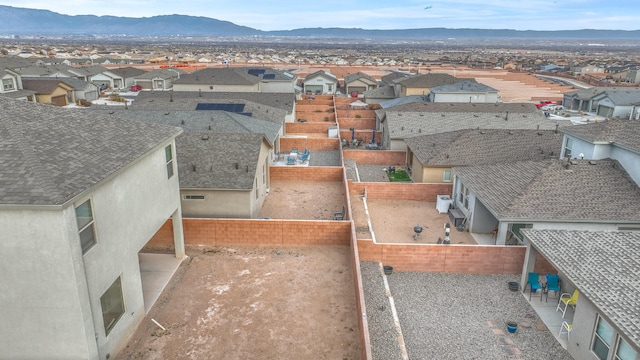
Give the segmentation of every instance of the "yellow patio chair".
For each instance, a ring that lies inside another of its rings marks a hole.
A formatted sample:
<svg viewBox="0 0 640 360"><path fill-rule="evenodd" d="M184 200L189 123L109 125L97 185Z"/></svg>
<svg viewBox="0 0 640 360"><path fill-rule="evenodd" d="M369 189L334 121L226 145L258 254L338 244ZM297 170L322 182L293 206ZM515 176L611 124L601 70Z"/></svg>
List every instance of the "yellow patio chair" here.
<svg viewBox="0 0 640 360"><path fill-rule="evenodd" d="M572 331L573 325L571 324L569 324L565 321L563 321L563 322L560 329L559 336L557 337L561 337L563 333L566 333L567 335L567 339L571 338L570 337L570 332Z"/></svg>
<svg viewBox="0 0 640 360"><path fill-rule="evenodd" d="M561 311L563 315L561 316L564 318L567 309L569 305L575 307L577 303L579 294L578 290L576 289L571 296L569 293L565 293L561 294L560 299L558 303L556 311L560 310Z"/></svg>

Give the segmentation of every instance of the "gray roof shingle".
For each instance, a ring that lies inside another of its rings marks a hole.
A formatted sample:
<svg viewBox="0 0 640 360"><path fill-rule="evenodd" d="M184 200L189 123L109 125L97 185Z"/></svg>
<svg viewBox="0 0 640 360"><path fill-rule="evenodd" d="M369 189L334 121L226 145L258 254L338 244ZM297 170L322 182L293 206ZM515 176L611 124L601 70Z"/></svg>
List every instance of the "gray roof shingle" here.
<svg viewBox="0 0 640 360"><path fill-rule="evenodd" d="M540 161L528 161L479 166L455 167L454 171L464 184L473 190L486 207L499 219L521 219L556 222L570 221L593 222L640 223L640 189L616 160L606 159L594 161L574 159L569 166L566 160L553 159Z"/></svg>
<svg viewBox="0 0 640 360"><path fill-rule="evenodd" d="M8 99L0 97L0 106L3 110L0 119L0 205L62 205L109 177L163 143L168 142L182 131L178 128L132 121L89 112L78 109L68 109Z"/></svg>
<svg viewBox="0 0 640 360"><path fill-rule="evenodd" d="M291 93L265 93L231 92L227 93L215 92L198 92L176 91L172 92L168 91L142 91L135 98L129 109L138 110L195 110L198 103L238 103L245 104L244 112L250 112L254 117L282 124L286 116L293 113L295 101L295 94Z"/></svg>
<svg viewBox="0 0 640 360"><path fill-rule="evenodd" d="M615 119L589 124L579 125L568 128L563 128L561 132L595 143L610 143L622 146L640 153L640 121L634 121Z"/></svg>
<svg viewBox="0 0 640 360"><path fill-rule="evenodd" d="M223 85L251 85L256 84L264 80L263 74L253 75L248 72L257 68L250 68L244 67L242 68L206 68L189 74L185 74L173 83L177 84L182 84ZM295 76L289 73L275 69L270 68L258 68L265 73L274 76L268 81L294 81Z"/></svg>
<svg viewBox="0 0 640 360"><path fill-rule="evenodd" d="M489 129L487 130L462 130L430 135L425 135L404 139L407 146L423 165L434 166L463 166L546 159L559 157L563 137L561 133L550 130L517 130Z"/></svg>
<svg viewBox="0 0 640 360"><path fill-rule="evenodd" d="M430 103L416 102L376 111L378 116L382 116L384 110L384 119L388 124L389 135L391 139L404 139L425 134L433 134L466 129L530 129L551 130L561 126L568 126L572 125L570 121L555 121L547 119L541 111L535 109L534 104L504 103L493 104L477 103Z"/></svg>
<svg viewBox="0 0 640 360"><path fill-rule="evenodd" d="M217 189L252 190L258 163L261 146L264 139L262 134L249 133L221 134L214 135L206 132L185 132L176 139L176 149L179 168L180 189Z"/></svg>
<svg viewBox="0 0 640 360"><path fill-rule="evenodd" d="M531 242L534 247L580 291L581 295L589 299L594 305L608 320L631 340L636 348L640 346L640 317L637 312L640 301L640 278L636 275L640 265L640 232L630 231L607 232L603 231L573 231L524 229L523 233Z"/></svg>

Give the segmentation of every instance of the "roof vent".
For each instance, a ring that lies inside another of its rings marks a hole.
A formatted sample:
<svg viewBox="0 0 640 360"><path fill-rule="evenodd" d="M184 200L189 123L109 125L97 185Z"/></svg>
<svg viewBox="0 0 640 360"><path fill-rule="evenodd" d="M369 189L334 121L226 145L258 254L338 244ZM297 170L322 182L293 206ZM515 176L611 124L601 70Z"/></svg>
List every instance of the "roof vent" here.
<svg viewBox="0 0 640 360"><path fill-rule="evenodd" d="M576 165L579 163L576 161L571 160L569 163L572 165Z"/></svg>
<svg viewBox="0 0 640 360"><path fill-rule="evenodd" d="M591 165L595 165L598 163L596 161L592 160L591 159L588 163Z"/></svg>
<svg viewBox="0 0 640 360"><path fill-rule="evenodd" d="M181 120L181 124L184 125L185 124L185 120L183 120L185 119Z"/></svg>
<svg viewBox="0 0 640 360"><path fill-rule="evenodd" d="M165 112L164 115L168 115L171 113L169 112Z"/></svg>
<svg viewBox="0 0 640 360"><path fill-rule="evenodd" d="M234 169L237 169L235 170L239 169L239 163L236 162L232 165L234 165Z"/></svg>
<svg viewBox="0 0 640 360"><path fill-rule="evenodd" d="M513 135L514 134L513 131L508 131L508 132L509 135Z"/></svg>
<svg viewBox="0 0 640 360"><path fill-rule="evenodd" d="M197 167L195 166L197 165L192 165L192 171L195 172L196 172Z"/></svg>
<svg viewBox="0 0 640 360"><path fill-rule="evenodd" d="M203 140L208 140L209 139L209 135L204 135L200 138Z"/></svg>

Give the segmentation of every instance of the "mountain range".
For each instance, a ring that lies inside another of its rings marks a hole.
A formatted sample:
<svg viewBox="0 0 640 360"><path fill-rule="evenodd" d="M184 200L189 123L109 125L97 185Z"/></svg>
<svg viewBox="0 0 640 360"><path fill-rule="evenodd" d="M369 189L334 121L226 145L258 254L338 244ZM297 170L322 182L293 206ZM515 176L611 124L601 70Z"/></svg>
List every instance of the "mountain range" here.
<svg viewBox="0 0 640 360"><path fill-rule="evenodd" d="M583 39L640 39L640 30L629 31L617 30L589 30L537 31L529 30L525 31L506 29L465 29L431 28L387 30L380 30L356 28L307 28L273 31L263 31L212 18L181 15L168 15L138 18L110 16L80 15L71 16L57 13L47 10L20 8L0 5L0 35L33 35L48 36L59 35L90 36L94 35L101 36L111 35L173 37L178 36L207 37L254 36L350 38L428 39L467 38Z"/></svg>

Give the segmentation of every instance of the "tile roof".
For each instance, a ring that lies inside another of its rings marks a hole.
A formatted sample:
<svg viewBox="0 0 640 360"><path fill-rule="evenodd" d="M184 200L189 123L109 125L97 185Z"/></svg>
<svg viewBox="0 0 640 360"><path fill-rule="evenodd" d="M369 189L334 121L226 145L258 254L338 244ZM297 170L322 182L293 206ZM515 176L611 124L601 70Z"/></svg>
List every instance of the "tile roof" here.
<svg viewBox="0 0 640 360"><path fill-rule="evenodd" d="M294 81L295 76L287 72L269 68L259 68L260 70L264 70L264 74L253 75L248 72L251 70L257 70L258 68L207 68L189 74L185 74L173 83L178 84L192 84L215 85L253 85L265 80L264 75L268 74L274 77L268 81Z"/></svg>
<svg viewBox="0 0 640 360"><path fill-rule="evenodd" d="M405 139L405 143L423 165L428 166L464 166L510 162L514 162L526 160L538 160L558 157L561 149L563 136L560 132L549 130L513 130L497 129L477 130L462 130L429 135L424 135Z"/></svg>
<svg viewBox="0 0 640 360"><path fill-rule="evenodd" d="M634 121L615 119L605 121L573 126L569 128L563 128L562 131L568 135L574 136L588 141L594 143L607 143L622 146L640 153L640 121Z"/></svg>
<svg viewBox="0 0 640 360"><path fill-rule="evenodd" d="M387 122L387 128L391 139L404 139L415 136L467 129L531 129L550 130L560 126L572 126L571 121L556 121L547 119L541 111L535 109L533 104L500 103L496 104L472 103L411 103L377 111L378 116L384 116L383 122Z"/></svg>
<svg viewBox="0 0 640 360"><path fill-rule="evenodd" d="M263 134L248 133L220 134L214 135L203 132L185 132L176 139L176 148L179 171L180 189L219 189L252 190L261 147L264 138Z"/></svg>
<svg viewBox="0 0 640 360"><path fill-rule="evenodd" d="M178 128L132 121L89 112L79 109L69 109L25 102L0 97L0 106L3 110L0 119L0 204L19 205L62 205L137 160L151 150L178 135L182 130Z"/></svg>
<svg viewBox="0 0 640 360"><path fill-rule="evenodd" d="M584 160L572 160L570 165L565 160L553 159L538 161L528 161L479 166L457 167L453 170L464 184L473 190L485 206L499 219L523 219L531 221L544 221L555 222L572 221L589 222L640 223L640 189L616 160L606 159L594 161Z"/></svg>
<svg viewBox="0 0 640 360"><path fill-rule="evenodd" d="M529 239L534 247L579 290L582 296L586 297L611 324L616 327L631 340L636 348L640 347L640 316L638 316L638 305L640 301L640 278L636 275L640 265L640 232L634 231L575 231L523 229L522 233Z"/></svg>
<svg viewBox="0 0 640 360"><path fill-rule="evenodd" d="M198 103L241 103L245 104L245 112L251 112L253 117L278 123L283 123L286 116L293 113L295 102L295 94L291 93L277 93L233 92L226 93L214 92L160 91L142 91L137 95L129 108L133 110L195 110Z"/></svg>

